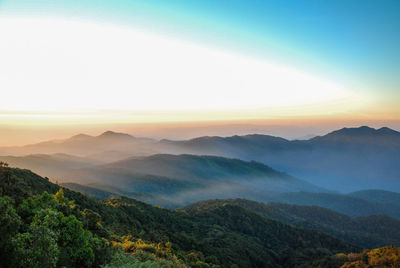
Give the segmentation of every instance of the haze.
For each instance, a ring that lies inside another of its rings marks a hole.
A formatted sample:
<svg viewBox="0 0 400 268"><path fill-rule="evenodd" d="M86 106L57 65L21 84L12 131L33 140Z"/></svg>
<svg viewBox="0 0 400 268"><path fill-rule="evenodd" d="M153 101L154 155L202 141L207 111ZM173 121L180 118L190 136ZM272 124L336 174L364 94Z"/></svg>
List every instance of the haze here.
<svg viewBox="0 0 400 268"><path fill-rule="evenodd" d="M97 3L89 1L78 10L62 1L50 6L46 1L38 1L34 7L27 1L0 1L0 35L5 42L0 42L0 86L3 100L0 107L1 144L16 145L69 136L78 132L98 133L110 129L159 138L187 138L202 135L229 135L246 132L239 125L256 125L253 132L266 133L292 138L326 133L340 125L362 125L398 127L400 117L398 87L399 70L392 65L398 56L394 48L399 44L399 27L393 27L395 4L382 7L364 5L357 12L359 23L350 17L339 3L335 6L337 13L328 12L325 19L318 16L319 12L327 12L328 5L317 5L314 12L303 8L301 13L280 5L250 6L254 18L238 27L240 5L236 4L229 11L222 5L211 11L219 16L205 16L208 10L201 4L188 4L183 4L171 14L168 6L143 3L133 4L126 1ZM294 28L273 15L269 23L262 21L256 28L254 19L263 17L256 11L257 7L286 15L291 12L293 20L303 24L298 33L293 33ZM349 29L357 30L357 39L344 39L341 31L331 31L329 35L338 37L326 47L327 43L323 38L331 26L328 19L336 19L340 12L345 12L339 26L344 34L350 34ZM367 32L367 13L380 22L375 33ZM302 21L304 14L308 14L319 23ZM312 46L304 47L304 36L309 36ZM358 46L360 50L352 54L347 50ZM299 130L305 125L311 129L306 132ZM382 37L380 30L391 33ZM102 8L108 8L107 15L103 14ZM316 35L307 35L308 31L314 31ZM158 16L161 9L165 16ZM288 132L287 125L294 125ZM381 11L388 12L383 18ZM370 34L376 37L372 42ZM198 135L194 132L200 128Z"/></svg>

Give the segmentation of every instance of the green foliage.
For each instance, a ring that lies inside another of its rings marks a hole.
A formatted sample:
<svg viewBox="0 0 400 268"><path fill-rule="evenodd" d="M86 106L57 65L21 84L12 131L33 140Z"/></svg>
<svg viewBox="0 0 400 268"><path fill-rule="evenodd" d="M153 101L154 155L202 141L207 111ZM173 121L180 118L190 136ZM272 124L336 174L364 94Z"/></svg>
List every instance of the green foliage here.
<svg viewBox="0 0 400 268"><path fill-rule="evenodd" d="M2 238L1 242L5 241L11 235L15 233L18 229L21 223L21 221L19 216L16 212L13 206L13 202L11 198L7 197L0 197L0 234Z"/></svg>
<svg viewBox="0 0 400 268"><path fill-rule="evenodd" d="M148 252L140 251L135 254L124 254L121 250L117 250L113 256L111 262L107 265L103 266L103 268L129 268L133 267L144 268L183 268L187 267L183 262L176 259L174 260L166 259L157 257L155 254Z"/></svg>
<svg viewBox="0 0 400 268"><path fill-rule="evenodd" d="M0 267L98 267L112 259L111 243L95 234L84 228L83 217L85 213L81 212L77 206L66 198L62 189L56 188L46 180L40 178L37 184L31 184L31 178L35 179L36 176L27 171L27 181L16 175L20 175L21 170L9 169L13 182L9 185L6 179L0 186L8 193L12 194L12 198L6 196L0 197L0 233L2 237L0 244L1 254ZM46 189L54 190L59 189L54 195L44 191L39 195L31 195L38 192L37 187L42 187ZM25 192L21 194L15 188L30 184L36 187L30 188L22 188ZM97 220L97 229L103 229L99 220ZM24 199L20 196L32 196ZM0 171L0 178L5 174Z"/></svg>
<svg viewBox="0 0 400 268"><path fill-rule="evenodd" d="M16 212L13 206L13 201L8 197L0 197L0 238L1 236L0 243L0 259L7 263L11 262L10 258L12 254L12 246L10 242L11 238L16 234L19 228L22 223L20 216Z"/></svg>
<svg viewBox="0 0 400 268"><path fill-rule="evenodd" d="M311 261L304 266L309 268L316 267L324 267L331 268L329 267L354 268L396 268L400 267L400 248L393 246L385 246L385 247L369 250L365 250L360 253L341 254L337 254L333 256L327 257L323 259Z"/></svg>
<svg viewBox="0 0 400 268"><path fill-rule="evenodd" d="M83 229L83 225L81 221L77 220L74 215L71 215L67 217L62 217L59 226L60 234L59 239L59 243L61 247L60 260L59 264L63 266L70 267L91 267L94 260L94 255L91 243L92 243L92 234L88 231Z"/></svg>
<svg viewBox="0 0 400 268"><path fill-rule="evenodd" d="M373 249L368 251L364 251L360 253L352 254L348 254L347 257L348 258L347 262L342 265L342 268L371 267L375 267L380 268L389 267L391 268L400 267L400 248L392 246L389 246L381 248Z"/></svg>
<svg viewBox="0 0 400 268"><path fill-rule="evenodd" d="M50 209L42 210L36 214L26 233L18 233L12 240L14 250L13 258L14 256L13 266L18 267L55 267L57 263L59 254L59 248L57 242L59 233L57 229L60 213Z"/></svg>
<svg viewBox="0 0 400 268"><path fill-rule="evenodd" d="M172 253L171 243L148 243L140 239L136 239L129 235L120 238L116 237L118 241L113 241L113 246L117 249L111 262L111 267L187 267L183 261L178 259L176 255Z"/></svg>
<svg viewBox="0 0 400 268"><path fill-rule="evenodd" d="M210 210L227 204L240 206L265 217L289 224L299 228L322 231L344 240L352 244L365 248L375 248L390 244L400 246L400 221L383 215L374 215L356 218L341 214L328 209L315 206L302 206L274 203L261 203L244 199L216 199L214 200L200 201L185 208L189 211L199 211Z"/></svg>
<svg viewBox="0 0 400 268"><path fill-rule="evenodd" d="M0 188L5 189L11 198L0 198L0 221L5 222L0 228L9 238L2 249L8 249L10 259L1 259L6 267L180 267L294 267L309 263L310 260L320 260L341 252L355 252L360 250L350 244L321 232L301 229L268 218L256 211L234 204L217 204L199 209L172 210L155 207L133 199L122 197L112 197L105 201L98 202L83 195L58 186L26 170L9 169L13 181L9 187L7 180L3 180Z"/></svg>

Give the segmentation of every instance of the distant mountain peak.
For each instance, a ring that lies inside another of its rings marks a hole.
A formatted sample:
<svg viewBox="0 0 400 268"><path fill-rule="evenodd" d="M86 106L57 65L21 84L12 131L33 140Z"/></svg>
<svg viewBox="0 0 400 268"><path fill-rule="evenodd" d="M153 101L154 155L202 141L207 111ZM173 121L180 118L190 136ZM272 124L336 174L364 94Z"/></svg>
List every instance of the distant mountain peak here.
<svg viewBox="0 0 400 268"><path fill-rule="evenodd" d="M376 131L383 134L400 134L400 132L394 130L387 127L383 127L379 129Z"/></svg>
<svg viewBox="0 0 400 268"><path fill-rule="evenodd" d="M343 128L339 130L331 132L331 133L344 134L364 134L375 133L376 129L366 126L360 126L362 127L347 128Z"/></svg>
<svg viewBox="0 0 400 268"><path fill-rule="evenodd" d="M127 137L132 138L134 137L130 135L125 133L116 132L108 130L109 131L106 131L99 135L98 137Z"/></svg>
<svg viewBox="0 0 400 268"><path fill-rule="evenodd" d="M99 136L106 136L110 135L123 134L121 133L115 132L110 130L104 132Z"/></svg>
<svg viewBox="0 0 400 268"><path fill-rule="evenodd" d="M82 139L91 138L92 136L85 134L82 133L75 135L70 138L72 139Z"/></svg>
<svg viewBox="0 0 400 268"><path fill-rule="evenodd" d="M387 127L383 127L379 129L372 128L367 126L363 126L356 128L343 128L339 130L331 132L332 133L326 134L329 135L333 134L350 135L368 135L387 134L400 134L400 132L398 132L394 130Z"/></svg>
<svg viewBox="0 0 400 268"><path fill-rule="evenodd" d="M372 143L377 144L375 143L380 142L387 145L392 144L398 144L400 141L400 132L394 130L387 127L383 127L379 129L372 128L367 126L363 126L359 127L349 128L344 128L328 133L327 135L315 137L315 138L310 140L319 141L334 141L341 142Z"/></svg>

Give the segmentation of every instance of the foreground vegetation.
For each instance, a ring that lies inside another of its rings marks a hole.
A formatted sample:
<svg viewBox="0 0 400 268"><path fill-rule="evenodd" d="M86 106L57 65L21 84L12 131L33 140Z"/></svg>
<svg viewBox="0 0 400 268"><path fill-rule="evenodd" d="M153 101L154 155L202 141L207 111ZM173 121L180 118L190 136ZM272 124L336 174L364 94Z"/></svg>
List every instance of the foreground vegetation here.
<svg viewBox="0 0 400 268"><path fill-rule="evenodd" d="M332 267L351 268L396 268L400 267L400 248L392 246L388 246L384 247L370 250L365 250L360 253L341 254L337 254L333 256L310 262L306 267L324 267L328 268Z"/></svg>
<svg viewBox="0 0 400 268"><path fill-rule="evenodd" d="M382 247L389 244L400 246L400 221L385 215L373 215L361 217L353 217L338 213L332 210L315 206L303 206L275 203L262 203L244 199L216 199L212 200L200 201L185 207L187 211L195 212L207 211L227 204L239 206L270 219L274 219L294 226L300 228L311 230L318 230L331 235L342 239L347 242L363 248L373 248Z"/></svg>
<svg viewBox="0 0 400 268"><path fill-rule="evenodd" d="M360 252L359 248L349 243L318 231L299 229L264 216L235 204L224 204L201 210L170 210L151 206L133 199L121 197L112 197L105 201L98 202L79 193L62 188L27 170L13 169L2 164L0 170L0 258L2 267L285 267L308 266L312 260L324 260L336 254L343 253Z"/></svg>

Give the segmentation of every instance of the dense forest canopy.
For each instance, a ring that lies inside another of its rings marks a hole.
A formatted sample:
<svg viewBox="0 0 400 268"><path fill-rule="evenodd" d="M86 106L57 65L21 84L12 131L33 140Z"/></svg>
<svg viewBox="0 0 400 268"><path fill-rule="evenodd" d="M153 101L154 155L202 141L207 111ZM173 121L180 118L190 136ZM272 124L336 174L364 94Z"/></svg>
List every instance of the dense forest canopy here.
<svg viewBox="0 0 400 268"><path fill-rule="evenodd" d="M76 192L61 187L27 170L11 168L2 163L0 173L0 209L1 261L2 267L137 267L188 267L313 267L315 260L332 261L338 253L348 254L361 251L362 247L345 241L317 230L307 229L263 214L249 206L233 202L215 203L211 206L192 206L185 209L172 210L152 206L136 200L124 197L111 197L103 201L98 201Z"/></svg>

